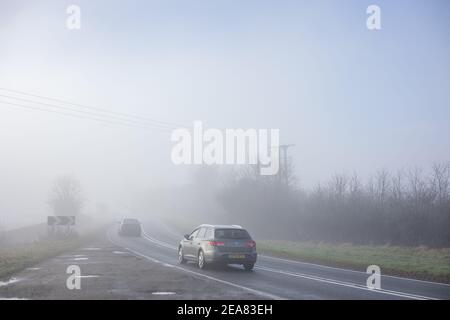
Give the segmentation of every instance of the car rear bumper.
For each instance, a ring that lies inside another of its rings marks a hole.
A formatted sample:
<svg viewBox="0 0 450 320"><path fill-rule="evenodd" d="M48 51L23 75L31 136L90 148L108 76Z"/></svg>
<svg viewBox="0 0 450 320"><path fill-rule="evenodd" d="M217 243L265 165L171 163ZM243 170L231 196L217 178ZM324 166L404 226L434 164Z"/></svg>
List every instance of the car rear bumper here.
<svg viewBox="0 0 450 320"><path fill-rule="evenodd" d="M213 263L234 264L254 264L257 259L257 253L222 253L211 251L213 252L205 252L205 261L208 263Z"/></svg>

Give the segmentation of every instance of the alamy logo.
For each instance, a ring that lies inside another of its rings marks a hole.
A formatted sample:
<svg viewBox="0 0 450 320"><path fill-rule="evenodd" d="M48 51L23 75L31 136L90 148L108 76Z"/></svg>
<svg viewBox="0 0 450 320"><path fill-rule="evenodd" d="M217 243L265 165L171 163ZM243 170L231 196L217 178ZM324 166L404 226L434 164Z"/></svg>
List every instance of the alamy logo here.
<svg viewBox="0 0 450 320"><path fill-rule="evenodd" d="M180 128L173 131L171 137L171 141L176 143L172 149L171 158L174 164L204 164L211 165L215 164L219 165L224 164L242 164L259 165L261 175L277 175L279 168L279 129L229 129L221 130L211 128L203 131L203 125L201 121L195 121L194 126L192 131L185 128Z"/></svg>
<svg viewBox="0 0 450 320"><path fill-rule="evenodd" d="M366 273L370 275L367 280L366 283L368 289L376 290L380 290L381 288L381 270L379 266L375 265L371 265L367 267Z"/></svg>
<svg viewBox="0 0 450 320"><path fill-rule="evenodd" d="M66 25L69 30L80 30L81 28L81 10L79 6L75 5L71 5L67 7L66 12L69 16L68 16L66 21Z"/></svg>
<svg viewBox="0 0 450 320"><path fill-rule="evenodd" d="M366 21L366 25L369 30L381 30L381 10L379 6L375 5L371 5L367 8L366 13L370 15L369 16Z"/></svg>
<svg viewBox="0 0 450 320"><path fill-rule="evenodd" d="M71 265L67 267L66 273L70 275L67 279L66 281L66 285L67 289L72 290L77 289L75 290L80 290L81 288L81 268L77 265Z"/></svg>

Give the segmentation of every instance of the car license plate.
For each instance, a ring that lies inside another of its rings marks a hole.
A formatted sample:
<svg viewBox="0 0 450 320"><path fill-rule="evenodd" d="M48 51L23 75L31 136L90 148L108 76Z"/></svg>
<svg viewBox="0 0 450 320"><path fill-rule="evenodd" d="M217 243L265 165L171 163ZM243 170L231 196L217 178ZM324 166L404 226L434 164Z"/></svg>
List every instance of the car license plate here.
<svg viewBox="0 0 450 320"><path fill-rule="evenodd" d="M245 259L245 255L243 254L230 254L229 257L231 259Z"/></svg>

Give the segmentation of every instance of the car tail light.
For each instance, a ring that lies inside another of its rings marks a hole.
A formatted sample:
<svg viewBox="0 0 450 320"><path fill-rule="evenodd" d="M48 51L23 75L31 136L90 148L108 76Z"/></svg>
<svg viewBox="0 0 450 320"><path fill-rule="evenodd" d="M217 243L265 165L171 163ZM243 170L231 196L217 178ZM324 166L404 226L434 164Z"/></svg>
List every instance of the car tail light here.
<svg viewBox="0 0 450 320"><path fill-rule="evenodd" d="M254 248L252 247L256 247L256 242L252 240L250 240L246 242L246 246L249 247Z"/></svg>
<svg viewBox="0 0 450 320"><path fill-rule="evenodd" d="M225 244L224 242L216 241L211 241L208 243L212 246L224 246Z"/></svg>

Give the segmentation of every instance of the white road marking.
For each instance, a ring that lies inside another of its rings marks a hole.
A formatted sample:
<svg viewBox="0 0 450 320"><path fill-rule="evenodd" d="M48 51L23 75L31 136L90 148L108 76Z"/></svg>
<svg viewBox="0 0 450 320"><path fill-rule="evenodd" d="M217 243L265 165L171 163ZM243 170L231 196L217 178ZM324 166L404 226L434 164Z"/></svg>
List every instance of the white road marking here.
<svg viewBox="0 0 450 320"><path fill-rule="evenodd" d="M362 274L366 274L366 272L362 271L342 268L329 266L318 264L300 261L288 259L259 254L258 257L274 260L282 261L290 263L308 265L322 268L331 269L348 272ZM410 281L435 285L446 286L450 286L450 284L439 282L423 280L398 276L388 275L382 275L382 278L390 278L402 280L406 281ZM178 239L183 237L173 232L170 227L165 224L158 222L161 225L170 233L177 236Z"/></svg>
<svg viewBox="0 0 450 320"><path fill-rule="evenodd" d="M366 272L356 270L334 267L323 265L312 263L299 261L288 259L275 257L264 255L259 254L258 257L262 257L262 258L281 261L289 263L308 265L323 268L336 270L361 274L366 274ZM450 284L443 283L416 279L397 276L387 275L382 275L382 277L393 278L402 280L406 281L410 281L426 283L435 285L450 286Z"/></svg>
<svg viewBox="0 0 450 320"><path fill-rule="evenodd" d="M379 293L396 296L419 300L440 300L436 298L418 295L402 292L382 289L378 290L369 289L367 286L332 279L309 275L291 272L269 268L258 265L256 265L255 268L266 271L274 272L285 275L290 276L299 277L326 283L348 287L356 289ZM143 232L145 239L161 246L166 247L177 250L177 248L169 244L159 240L152 238ZM330 268L342 270L347 270L338 268L328 267ZM280 259L286 261L291 261L284 259Z"/></svg>
<svg viewBox="0 0 450 320"><path fill-rule="evenodd" d="M373 289L370 289L366 286L332 279L315 276L292 272L288 272L281 270L274 269L260 266L255 266L255 268L260 270L282 274L284 275L298 277L316 281L337 285L342 286L348 287L356 289L368 291L376 293L385 294L401 297L417 300L438 300L438 299L430 297L412 294L396 291L381 289L377 290Z"/></svg>
<svg viewBox="0 0 450 320"><path fill-rule="evenodd" d="M197 272L175 265L165 263L154 258L143 254L127 247L125 247L114 242L111 238L108 230L107 235L109 241L115 245L123 248L138 256L142 257L150 261L155 262L161 264L165 264L169 265L173 268L188 273L224 284L238 288L257 295L271 299L276 300L285 300L285 298L275 295L254 289L239 285L235 283L216 278L208 275Z"/></svg>
<svg viewBox="0 0 450 320"><path fill-rule="evenodd" d="M152 295L174 295L177 293L173 292L152 292Z"/></svg>
<svg viewBox="0 0 450 320"><path fill-rule="evenodd" d="M163 266L172 268L173 266L174 265L163 263Z"/></svg>
<svg viewBox="0 0 450 320"><path fill-rule="evenodd" d="M0 281L0 287L6 286L17 282L21 281L21 279L13 278L9 279L11 280L5 281Z"/></svg>
<svg viewBox="0 0 450 320"><path fill-rule="evenodd" d="M177 247L162 241L155 239L151 237L144 231L143 230L144 239L145 239L159 245L170 249L177 250L179 249Z"/></svg>

